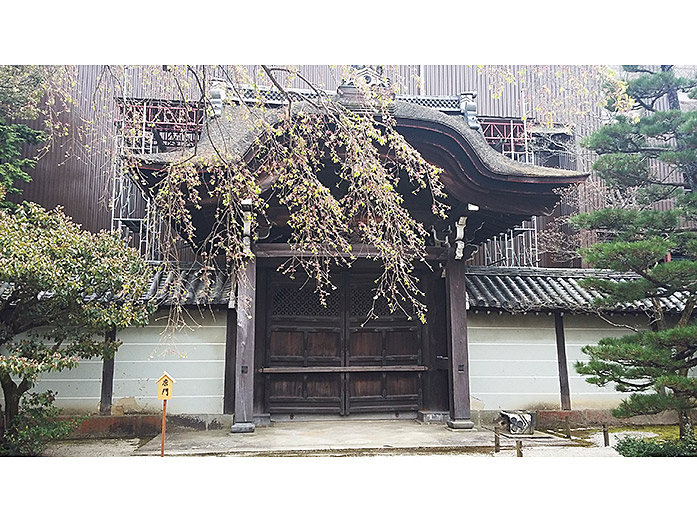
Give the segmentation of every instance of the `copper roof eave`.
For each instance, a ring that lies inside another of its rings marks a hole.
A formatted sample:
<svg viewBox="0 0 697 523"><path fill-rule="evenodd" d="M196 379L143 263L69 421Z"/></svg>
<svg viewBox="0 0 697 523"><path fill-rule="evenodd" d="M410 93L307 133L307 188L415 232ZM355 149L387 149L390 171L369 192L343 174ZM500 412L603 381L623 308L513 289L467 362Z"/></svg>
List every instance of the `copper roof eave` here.
<svg viewBox="0 0 697 523"><path fill-rule="evenodd" d="M550 190L584 181L588 174L523 164L509 159L492 149L481 134L469 128L462 118L445 115L432 109L396 101L393 114L397 122L397 128L417 150L421 149L425 158L448 171L443 181L454 198L465 203L481 204L493 211L533 215L547 212L559 199ZM210 133L217 135L228 132L228 137L237 138L239 143L232 144L248 163L256 153L253 138L261 137L248 128L237 128L234 122L217 120L201 140L202 149L207 149L205 140L212 140ZM191 156L191 150L138 156L140 163L139 167L151 186L156 180L156 172L165 169L167 165ZM517 204L512 206L510 201L502 201L506 195L516 196ZM272 179L262 181L262 190L267 190L273 183ZM441 152L428 154L426 149L430 148ZM231 114L240 111L232 109Z"/></svg>
<svg viewBox="0 0 697 523"><path fill-rule="evenodd" d="M484 137L479 131L471 129L462 117L448 116L437 110L404 102L395 102L394 116L397 122L397 130L416 129L446 136L457 143L459 147L478 168L479 173L493 180L506 181L506 182L567 184L582 182L590 173L585 173L539 166L515 161L499 153L489 146Z"/></svg>
<svg viewBox="0 0 697 523"><path fill-rule="evenodd" d="M473 149L470 142L454 129L449 129L438 122L422 122L403 120L398 122L398 129L410 128L448 137L457 143L462 151L477 168L478 173L494 182L534 184L543 185L566 185L583 182L589 175L588 173L535 166L530 164L531 174L511 172L503 162L498 166L493 166L482 159ZM494 150L497 155L510 162L516 162L505 157ZM437 145L439 141L423 141L431 145ZM418 145L411 145L418 149Z"/></svg>

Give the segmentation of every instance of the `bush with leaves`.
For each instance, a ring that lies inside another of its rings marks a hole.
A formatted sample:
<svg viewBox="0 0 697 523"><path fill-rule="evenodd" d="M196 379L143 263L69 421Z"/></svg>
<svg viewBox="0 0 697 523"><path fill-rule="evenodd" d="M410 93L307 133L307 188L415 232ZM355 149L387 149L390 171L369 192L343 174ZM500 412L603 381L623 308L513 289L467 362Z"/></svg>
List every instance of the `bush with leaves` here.
<svg viewBox="0 0 697 523"><path fill-rule="evenodd" d="M54 406L55 395L51 390L41 393L28 393L23 399L18 415L14 417L0 442L0 456L39 456L50 441L68 436L76 426L80 423L80 419L60 420L61 409Z"/></svg>
<svg viewBox="0 0 697 523"><path fill-rule="evenodd" d="M630 437L626 437L620 440L614 447L622 456L629 457L697 457L697 440L693 434L681 439L663 441L659 440Z"/></svg>
<svg viewBox="0 0 697 523"><path fill-rule="evenodd" d="M21 396L31 389L41 374L76 367L80 358L110 357L118 347L119 342L105 339L104 333L113 329L146 324L153 309L152 305L141 300L151 282L152 270L134 249L127 247L123 240L108 232L94 233L84 231L59 209L47 211L35 204L22 204L16 212L0 210L0 323L0 377L5 403L6 425L9 429L18 413Z"/></svg>

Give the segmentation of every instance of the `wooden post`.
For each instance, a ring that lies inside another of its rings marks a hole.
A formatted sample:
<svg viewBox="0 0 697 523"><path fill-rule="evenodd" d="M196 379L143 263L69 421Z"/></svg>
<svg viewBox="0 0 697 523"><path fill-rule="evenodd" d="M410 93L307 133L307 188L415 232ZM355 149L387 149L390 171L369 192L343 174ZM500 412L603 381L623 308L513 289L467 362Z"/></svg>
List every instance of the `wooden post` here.
<svg viewBox="0 0 697 523"><path fill-rule="evenodd" d="M522 448L523 448L522 441L520 440L516 440L516 457L523 457L523 453Z"/></svg>
<svg viewBox="0 0 697 523"><path fill-rule="evenodd" d="M494 452L496 453L500 452L500 442L499 427L495 427L494 430Z"/></svg>
<svg viewBox="0 0 697 523"><path fill-rule="evenodd" d="M565 434L568 439L571 439L570 418L569 416L566 416L565 421Z"/></svg>
<svg viewBox="0 0 697 523"><path fill-rule="evenodd" d="M101 386L100 409L100 415L110 415L113 398L114 357L103 359ZM116 337L116 330L115 328L105 334L105 341L115 341Z"/></svg>
<svg viewBox="0 0 697 523"><path fill-rule="evenodd" d="M555 330L557 351L558 369L560 386L561 404L562 410L571 410L569 381L564 332L563 315L559 312L554 312L555 326Z"/></svg>
<svg viewBox="0 0 697 523"><path fill-rule="evenodd" d="M162 425L161 448L161 457L164 457L165 433L166 429L166 414L167 400L163 400L163 406Z"/></svg>
<svg viewBox="0 0 697 523"><path fill-rule="evenodd" d="M256 283L256 257L247 261L244 275L237 280L237 323L235 361L235 394L232 433L253 432L255 428L253 421L254 355L255 339L255 305Z"/></svg>
<svg viewBox="0 0 697 523"><path fill-rule="evenodd" d="M467 337L465 267L463 259L455 260L454 249L449 252L446 268L446 295L448 342L450 418L447 423L449 427L457 429L471 429L474 425L471 420L470 403L469 372L468 344Z"/></svg>
<svg viewBox="0 0 697 523"><path fill-rule="evenodd" d="M231 295L229 306L226 312L226 333L225 356L224 381L223 410L224 414L233 414L235 407L235 375L236 367L235 363L237 328L237 314L235 309L230 307L235 307L235 299L234 295L235 289L231 289L232 297Z"/></svg>
<svg viewBox="0 0 697 523"><path fill-rule="evenodd" d="M603 430L604 446L609 446L609 434L608 429L606 424L603 424L602 427Z"/></svg>

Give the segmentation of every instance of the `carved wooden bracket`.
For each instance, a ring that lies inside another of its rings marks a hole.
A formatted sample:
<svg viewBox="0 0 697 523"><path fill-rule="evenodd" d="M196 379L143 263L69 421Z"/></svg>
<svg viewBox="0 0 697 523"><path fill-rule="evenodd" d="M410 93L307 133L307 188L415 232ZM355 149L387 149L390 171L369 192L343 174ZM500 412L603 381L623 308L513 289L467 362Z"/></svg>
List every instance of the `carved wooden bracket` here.
<svg viewBox="0 0 697 523"><path fill-rule="evenodd" d="M465 239L465 227L467 218L463 216L457 220L455 225L456 229L455 248L455 259L458 260L462 259L464 255Z"/></svg>

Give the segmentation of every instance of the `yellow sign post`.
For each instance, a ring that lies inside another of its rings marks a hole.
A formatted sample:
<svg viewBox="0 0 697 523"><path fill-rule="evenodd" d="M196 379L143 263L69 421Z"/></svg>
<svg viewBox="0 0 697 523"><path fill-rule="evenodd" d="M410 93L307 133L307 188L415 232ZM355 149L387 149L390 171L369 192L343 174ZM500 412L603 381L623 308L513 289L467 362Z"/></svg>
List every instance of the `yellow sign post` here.
<svg viewBox="0 0 697 523"><path fill-rule="evenodd" d="M161 446L161 457L164 457L164 449L166 425L166 414L167 400L172 398L173 394L173 385L176 381L169 376L166 372L157 380L158 392L158 399L163 401L162 431Z"/></svg>

